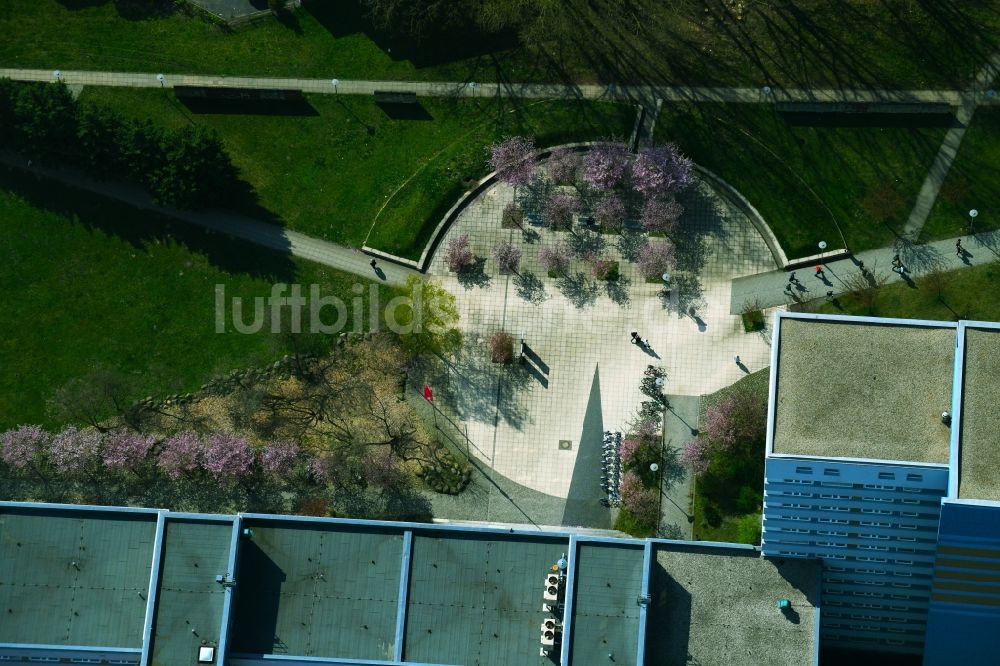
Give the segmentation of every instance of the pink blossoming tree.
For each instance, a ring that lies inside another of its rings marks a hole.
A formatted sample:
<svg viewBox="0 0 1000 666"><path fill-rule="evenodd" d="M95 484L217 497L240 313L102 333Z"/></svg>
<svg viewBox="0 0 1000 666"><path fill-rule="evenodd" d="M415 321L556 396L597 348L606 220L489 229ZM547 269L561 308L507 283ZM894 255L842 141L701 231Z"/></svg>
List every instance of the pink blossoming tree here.
<svg viewBox="0 0 1000 666"><path fill-rule="evenodd" d="M675 255L673 245L668 241L664 240L649 243L640 250L637 263L641 273L647 278L653 278L658 277L673 267Z"/></svg>
<svg viewBox="0 0 1000 666"><path fill-rule="evenodd" d="M168 438L162 443L157 462L159 467L172 479L176 480L198 468L204 456L206 446L199 436L191 432L182 432Z"/></svg>
<svg viewBox="0 0 1000 666"><path fill-rule="evenodd" d="M474 260L474 256L469 241L469 236L466 234L461 234L450 239L447 247L446 258L446 262L450 271L459 272L467 268L473 264Z"/></svg>
<svg viewBox="0 0 1000 666"><path fill-rule="evenodd" d="M636 190L651 198L679 192L691 185L693 181L691 160L681 154L675 143L644 149L634 163L632 171L632 181Z"/></svg>
<svg viewBox="0 0 1000 666"><path fill-rule="evenodd" d="M561 184L573 184L576 180L581 163L581 157L579 153L568 148L558 148L553 150L547 164L549 176L554 183Z"/></svg>
<svg viewBox="0 0 1000 666"><path fill-rule="evenodd" d="M7 465L17 470L40 463L45 454L51 436L37 425L22 425L15 429L4 432L0 437L0 458Z"/></svg>
<svg viewBox="0 0 1000 666"><path fill-rule="evenodd" d="M502 240L493 247L492 255L494 260L502 273L516 273L520 263L521 257L521 249L508 240Z"/></svg>
<svg viewBox="0 0 1000 666"><path fill-rule="evenodd" d="M557 243L550 246L546 246L540 249L538 253L538 259L542 266L547 272L559 275L564 275L569 268L571 258L571 254L568 248L562 243Z"/></svg>
<svg viewBox="0 0 1000 666"><path fill-rule="evenodd" d="M645 201L640 220L644 228L648 231L655 232L670 233L676 228L678 221L684 210L683 205L671 199L652 198Z"/></svg>
<svg viewBox="0 0 1000 666"><path fill-rule="evenodd" d="M543 215L544 221L553 229L568 229L572 226L573 214L579 209L579 202L576 196L562 192L557 192L550 197L544 206Z"/></svg>
<svg viewBox="0 0 1000 666"><path fill-rule="evenodd" d="M74 426L69 426L53 437L49 450L49 460L58 472L62 474L75 474L90 470L98 462L103 440L102 434L94 428L79 430Z"/></svg>
<svg viewBox="0 0 1000 666"><path fill-rule="evenodd" d="M202 464L205 469L220 478L230 480L238 479L249 473L254 459L253 451L246 438L230 433L218 433L212 435L206 442L205 452Z"/></svg>
<svg viewBox="0 0 1000 666"><path fill-rule="evenodd" d="M596 144L592 147L583 160L583 180L594 188L602 190L610 190L622 183L625 179L630 169L631 163L631 156L626 145L622 142L608 142Z"/></svg>
<svg viewBox="0 0 1000 666"><path fill-rule="evenodd" d="M620 196L612 194L604 197L597 203L593 210L594 217L600 226L608 229L621 230L624 225L626 214L626 204Z"/></svg>
<svg viewBox="0 0 1000 666"><path fill-rule="evenodd" d="M490 165L501 181L516 188L528 184L534 175L536 166L533 139L521 136L516 136L495 144L491 148Z"/></svg>
<svg viewBox="0 0 1000 666"><path fill-rule="evenodd" d="M277 476L286 476L290 473L298 458L300 451L299 446L294 442L282 440L267 442L260 452L260 461L261 467L266 474Z"/></svg>
<svg viewBox="0 0 1000 666"><path fill-rule="evenodd" d="M690 466L695 474L704 474L708 469L710 464L711 446L706 438L698 437L687 442L684 446L681 456L681 461L685 464Z"/></svg>
<svg viewBox="0 0 1000 666"><path fill-rule="evenodd" d="M117 430L106 435L101 455L104 464L108 469L123 471L137 471L148 459L156 440L152 437L124 430Z"/></svg>

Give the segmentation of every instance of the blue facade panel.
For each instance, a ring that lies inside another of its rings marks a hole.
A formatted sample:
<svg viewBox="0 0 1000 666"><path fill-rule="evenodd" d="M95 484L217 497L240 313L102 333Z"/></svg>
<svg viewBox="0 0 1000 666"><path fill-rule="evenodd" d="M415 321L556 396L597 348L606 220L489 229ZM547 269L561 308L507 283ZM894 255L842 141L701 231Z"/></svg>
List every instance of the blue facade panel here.
<svg viewBox="0 0 1000 666"><path fill-rule="evenodd" d="M1000 505L996 506L947 501L943 504L938 553L929 608L927 637L924 656L924 666L941 666L959 663L970 664L1000 663L1000 548Z"/></svg>

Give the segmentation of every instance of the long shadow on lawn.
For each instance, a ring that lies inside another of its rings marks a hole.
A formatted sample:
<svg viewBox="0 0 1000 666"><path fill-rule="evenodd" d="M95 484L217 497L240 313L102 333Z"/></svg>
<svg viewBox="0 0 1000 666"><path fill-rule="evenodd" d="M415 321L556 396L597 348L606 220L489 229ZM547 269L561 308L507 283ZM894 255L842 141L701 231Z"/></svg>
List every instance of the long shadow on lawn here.
<svg viewBox="0 0 1000 666"><path fill-rule="evenodd" d="M34 207L55 213L81 224L86 228L119 238L138 250L145 251L150 245L173 240L191 251L205 255L210 264L223 271L289 282L296 278L296 267L290 256L221 234L208 231L188 223L172 219L50 180L29 175L12 168L0 168L0 188L7 189L21 196Z"/></svg>

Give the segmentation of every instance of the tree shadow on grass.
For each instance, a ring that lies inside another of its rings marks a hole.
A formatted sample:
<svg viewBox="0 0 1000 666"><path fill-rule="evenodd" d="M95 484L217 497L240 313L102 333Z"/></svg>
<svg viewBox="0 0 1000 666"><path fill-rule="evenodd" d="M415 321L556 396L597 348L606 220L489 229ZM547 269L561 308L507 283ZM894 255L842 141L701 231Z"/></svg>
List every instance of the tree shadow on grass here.
<svg viewBox="0 0 1000 666"><path fill-rule="evenodd" d="M457 273L457 278L460 285L467 289L476 287L485 289L490 285L491 277L485 273L485 267L486 259L482 257L475 257L473 264Z"/></svg>
<svg viewBox="0 0 1000 666"><path fill-rule="evenodd" d="M150 245L175 242L193 252L203 254L211 265L225 272L237 273L284 282L293 282L296 276L296 266L290 255L280 250L272 250L157 213L145 210L48 179L32 176L15 169L0 167L0 187L15 192L34 207L52 212L82 225L89 230L96 230L118 238L144 253ZM281 229L275 228L275 240L281 235Z"/></svg>
<svg viewBox="0 0 1000 666"><path fill-rule="evenodd" d="M518 296L530 303L536 305L542 303L546 298L545 288L541 280L533 273L529 271L523 271L514 277L513 282L517 290Z"/></svg>
<svg viewBox="0 0 1000 666"><path fill-rule="evenodd" d="M600 289L597 284L589 280L585 274L581 272L573 274L568 274L556 282L556 285L559 290L570 302L575 307L579 309L593 305L597 298Z"/></svg>

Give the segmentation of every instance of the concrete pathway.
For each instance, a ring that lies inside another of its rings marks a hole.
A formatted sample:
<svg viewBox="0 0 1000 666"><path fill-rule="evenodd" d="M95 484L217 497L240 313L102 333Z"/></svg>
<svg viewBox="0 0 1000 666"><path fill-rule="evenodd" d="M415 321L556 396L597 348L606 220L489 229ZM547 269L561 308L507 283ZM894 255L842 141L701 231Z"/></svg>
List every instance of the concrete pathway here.
<svg viewBox="0 0 1000 666"><path fill-rule="evenodd" d="M962 141L978 104L984 100L984 91L996 78L1000 69L1000 52L997 52L977 74L971 90L962 96L956 112L954 125L949 129L923 183L914 206L906 222L902 235L911 242L916 242L931 211L942 186L958 153Z"/></svg>
<svg viewBox="0 0 1000 666"><path fill-rule="evenodd" d="M1000 258L1000 230L971 235L966 235L928 243L914 244L903 240L895 246L861 252L851 257L822 263L822 278L817 278L813 265L792 271L778 270L733 279L730 313L739 313L746 303L755 303L763 309L826 297L828 290L835 296L854 290L862 277L858 262L863 262L865 270L871 274L871 284L890 283L901 280L911 284L913 278L918 278L936 271L950 271L995 262ZM892 271L892 260L897 253L906 271L905 278ZM797 285L790 283L789 278L793 273L798 281ZM961 241L962 253L957 252L956 241Z"/></svg>
<svg viewBox="0 0 1000 666"><path fill-rule="evenodd" d="M665 457L661 479L660 519L657 536L690 540L693 535L693 526L690 499L692 483L691 469L680 462L680 456L684 445L694 437L699 425L700 409L701 400L699 396L669 395L670 407L664 417L664 439Z"/></svg>
<svg viewBox="0 0 1000 666"><path fill-rule="evenodd" d="M74 169L27 166L24 158L7 153L0 153L0 163L60 182L68 186L89 191L130 205L137 208L158 213L278 251L286 253L365 278L402 286L411 275L420 275L416 270L386 262L377 262L378 272L370 266L371 258L357 249L342 246L230 211L217 209L183 210L155 205L143 188L118 182L96 181Z"/></svg>
<svg viewBox="0 0 1000 666"><path fill-rule="evenodd" d="M356 80L340 80L334 85L334 79L257 77L171 73L152 73L38 69L0 68L0 76L22 81L51 81L59 78L70 85L86 85L160 88L178 85L280 89L298 89L310 93L371 95L375 90L412 92L425 96L552 98L615 99L641 101L662 99L666 102L686 102L772 103L778 101L852 102L908 102L961 104L963 92L952 90L819 89L775 88L765 95L761 88L665 86L633 85L629 86L519 83L431 82Z"/></svg>

